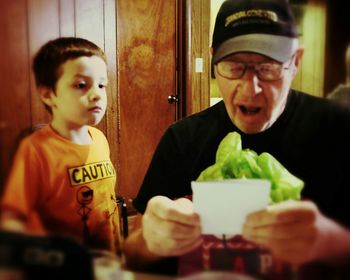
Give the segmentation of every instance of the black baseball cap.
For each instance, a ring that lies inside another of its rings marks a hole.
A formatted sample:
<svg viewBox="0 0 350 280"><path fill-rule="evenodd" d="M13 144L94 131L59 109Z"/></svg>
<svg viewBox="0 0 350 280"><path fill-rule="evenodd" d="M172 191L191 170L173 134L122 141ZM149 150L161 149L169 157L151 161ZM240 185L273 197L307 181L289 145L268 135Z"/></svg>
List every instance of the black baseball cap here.
<svg viewBox="0 0 350 280"><path fill-rule="evenodd" d="M298 47L298 38L297 25L291 8L287 0L226 0L221 6L216 18L213 35L212 45L213 51L213 63L215 64L228 55L238 52L252 52L264 55L280 62L285 62L291 57Z"/></svg>

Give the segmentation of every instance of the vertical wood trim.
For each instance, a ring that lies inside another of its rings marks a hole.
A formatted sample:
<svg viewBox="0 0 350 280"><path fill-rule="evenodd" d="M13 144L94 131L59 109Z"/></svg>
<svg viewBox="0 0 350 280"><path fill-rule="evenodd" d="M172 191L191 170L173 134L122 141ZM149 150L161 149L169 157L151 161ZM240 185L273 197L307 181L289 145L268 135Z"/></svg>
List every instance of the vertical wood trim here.
<svg viewBox="0 0 350 280"><path fill-rule="evenodd" d="M75 32L76 37L79 37L90 40L104 50L105 43L104 39L105 35L104 28L104 13L103 0L88 0L90 1L82 0L75 0ZM101 130L106 134L106 117L104 117L101 122L96 127Z"/></svg>
<svg viewBox="0 0 350 280"><path fill-rule="evenodd" d="M191 55L190 60L191 58L191 68L189 68L191 75L191 81L192 105L190 113L194 113L199 111L201 106L201 77L202 73L195 73L195 60L198 58L202 58L201 39L203 35L201 31L202 12L201 5L201 0L192 0L191 19L191 24L192 34L191 38L192 44Z"/></svg>
<svg viewBox="0 0 350 280"><path fill-rule="evenodd" d="M30 66L34 55L44 43L59 36L59 13L58 9L59 7L58 0L47 1L45 0L28 0L28 12L29 50ZM31 84L31 89L30 91L31 95L32 117L32 124L48 123L50 118L48 113L45 109L37 93L34 78L30 68Z"/></svg>
<svg viewBox="0 0 350 280"><path fill-rule="evenodd" d="M75 8L74 1L70 0L59 0L59 12L60 32L60 37L74 37L75 35Z"/></svg>
<svg viewBox="0 0 350 280"><path fill-rule="evenodd" d="M187 62L187 58L188 42L187 38L189 38L187 34L188 27L187 20L187 1L176 0L177 4L177 18L176 16L177 23L176 27L177 51L176 67L177 71L177 92L179 95L180 101L178 104L177 112L178 114L177 119L180 119L186 115L186 106L187 94L186 96L187 88L187 82L186 77Z"/></svg>
<svg viewBox="0 0 350 280"><path fill-rule="evenodd" d="M319 35L315 39L313 43L313 49L316 49L315 56L315 71L318 77L314 82L314 89L315 95L322 97L326 96L325 95L324 90L324 78L325 60L326 38L326 0L311 0L311 3L315 3L316 10L315 11L314 18L315 26L320 27Z"/></svg>
<svg viewBox="0 0 350 280"><path fill-rule="evenodd" d="M310 0L304 17L303 28L306 34L305 34L303 42L305 46L305 54L302 66L303 70L302 83L302 90L308 93L318 96L323 96L323 70L324 64L325 42L325 16L324 1L316 0Z"/></svg>
<svg viewBox="0 0 350 280"><path fill-rule="evenodd" d="M27 21L27 4L26 0L20 0L16 1L8 0L0 1L0 38L1 42L0 46L1 62L0 72L2 105L1 104L0 118L0 194L7 177L14 153L17 145L18 133L29 126L31 121L31 108L29 100L30 86L28 70L29 66L28 44Z"/></svg>
<svg viewBox="0 0 350 280"><path fill-rule="evenodd" d="M187 21L191 25L186 27L188 28L187 39L190 43L187 50L187 91L186 114L189 115L201 111L209 106L210 98L210 89L209 85L210 81L210 68L209 45L210 9L210 0L188 0L187 10L188 8L187 17ZM196 65L195 61L197 57L203 59L203 73L196 73Z"/></svg>
<svg viewBox="0 0 350 280"><path fill-rule="evenodd" d="M90 40L99 46L99 47L104 48L104 19L103 0L88 0L90 1L82 0L75 0L76 7L75 11L76 25L76 36L84 38Z"/></svg>
<svg viewBox="0 0 350 280"><path fill-rule="evenodd" d="M186 4L185 13L186 14L185 18L186 25L184 34L185 34L184 41L185 39L185 50L183 51L185 60L185 82L186 86L185 89L185 93L186 97L185 98L184 113L183 117L192 113L192 101L193 97L192 88L192 71L191 73L192 65L192 27L192 0L186 0Z"/></svg>
<svg viewBox="0 0 350 280"><path fill-rule="evenodd" d="M117 53L116 30L116 11L115 0L104 0L104 25L105 51L107 56L108 62L108 73L109 77L108 88L108 103L106 115L105 117L106 121L106 135L108 139L111 152L111 159L113 163L117 170L119 169L117 159L119 158L118 143L119 124L118 120L120 119L119 102L119 98L117 88Z"/></svg>
<svg viewBox="0 0 350 280"><path fill-rule="evenodd" d="M324 97L323 87L324 88L325 47L326 21L326 5L325 0L309 0L308 5L304 7L305 12L301 26L302 35L300 39L301 43L305 50L302 62L298 74L293 82L293 88L317 96Z"/></svg>
<svg viewBox="0 0 350 280"><path fill-rule="evenodd" d="M198 110L202 110L210 106L210 70L211 72L210 64L211 66L210 59L210 0L202 0L202 21L201 35L202 33L201 43L203 62L203 72L201 75L201 106Z"/></svg>

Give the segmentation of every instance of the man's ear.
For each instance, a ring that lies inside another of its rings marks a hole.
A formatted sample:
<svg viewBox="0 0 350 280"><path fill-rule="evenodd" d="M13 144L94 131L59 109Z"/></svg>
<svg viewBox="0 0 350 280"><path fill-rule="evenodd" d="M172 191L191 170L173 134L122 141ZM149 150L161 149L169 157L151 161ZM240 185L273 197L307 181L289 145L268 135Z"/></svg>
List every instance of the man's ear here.
<svg viewBox="0 0 350 280"><path fill-rule="evenodd" d="M293 74L295 76L301 64L301 62L304 52L304 48L299 48L296 52L294 61Z"/></svg>
<svg viewBox="0 0 350 280"><path fill-rule="evenodd" d="M37 89L38 92L41 100L42 100L42 102L51 108L55 105L54 99L53 98L55 95L52 89L49 88L44 86L38 86Z"/></svg>

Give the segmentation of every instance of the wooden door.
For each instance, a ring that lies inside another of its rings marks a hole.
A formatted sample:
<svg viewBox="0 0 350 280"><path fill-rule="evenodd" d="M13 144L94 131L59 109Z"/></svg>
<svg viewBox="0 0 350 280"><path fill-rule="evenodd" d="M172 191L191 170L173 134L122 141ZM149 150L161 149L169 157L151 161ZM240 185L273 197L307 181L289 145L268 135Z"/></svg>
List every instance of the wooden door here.
<svg viewBox="0 0 350 280"><path fill-rule="evenodd" d="M176 95L176 50L177 34L176 30L177 0L117 0L117 46L118 60L117 64L118 74L118 91L120 103L120 110L118 132L119 136L118 171L118 183L119 193L128 198L134 198L138 191L156 146L165 130L175 119L177 109L175 104L168 103L168 95Z"/></svg>

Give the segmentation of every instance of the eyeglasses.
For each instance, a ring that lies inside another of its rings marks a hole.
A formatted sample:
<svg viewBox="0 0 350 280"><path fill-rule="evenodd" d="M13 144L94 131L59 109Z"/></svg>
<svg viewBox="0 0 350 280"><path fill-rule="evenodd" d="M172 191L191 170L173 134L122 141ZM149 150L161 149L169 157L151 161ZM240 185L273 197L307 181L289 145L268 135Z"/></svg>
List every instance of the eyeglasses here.
<svg viewBox="0 0 350 280"><path fill-rule="evenodd" d="M293 56L288 66L278 63L273 62L253 63L247 63L239 62L231 60L222 60L216 64L217 68L217 73L221 76L228 79L232 80L239 79L244 75L247 69L251 69L257 76L259 80L266 81L275 81L279 80L284 76L285 70L289 69L294 57Z"/></svg>

